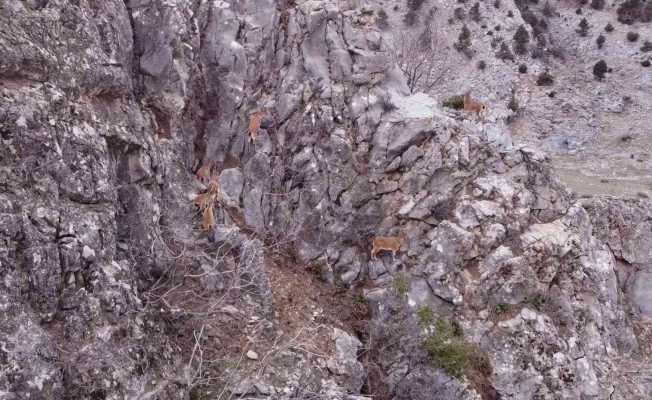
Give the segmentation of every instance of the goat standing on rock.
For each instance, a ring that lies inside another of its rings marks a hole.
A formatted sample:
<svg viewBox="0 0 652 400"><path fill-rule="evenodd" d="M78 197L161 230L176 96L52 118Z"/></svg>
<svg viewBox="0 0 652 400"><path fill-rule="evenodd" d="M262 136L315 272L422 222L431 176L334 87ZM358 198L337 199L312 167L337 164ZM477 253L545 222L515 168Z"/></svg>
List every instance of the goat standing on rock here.
<svg viewBox="0 0 652 400"><path fill-rule="evenodd" d="M470 91L464 94L463 103L463 107L464 111L474 113L479 117L481 117L484 121L484 115L487 111L486 105L481 102L471 99L470 95Z"/></svg>
<svg viewBox="0 0 652 400"><path fill-rule="evenodd" d="M377 253L383 250L392 252L392 258L394 259L396 254L400 249L402 244L405 240L406 236L404 232L400 232L398 236L391 236L387 237L379 236L375 237L372 242L371 257L372 260L376 259Z"/></svg>

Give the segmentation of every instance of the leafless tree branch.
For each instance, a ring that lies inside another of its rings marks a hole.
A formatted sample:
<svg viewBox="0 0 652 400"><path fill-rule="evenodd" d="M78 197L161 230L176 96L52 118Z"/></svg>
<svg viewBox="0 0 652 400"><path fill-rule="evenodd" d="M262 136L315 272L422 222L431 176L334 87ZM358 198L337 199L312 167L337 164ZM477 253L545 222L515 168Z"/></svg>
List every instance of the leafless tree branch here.
<svg viewBox="0 0 652 400"><path fill-rule="evenodd" d="M439 84L450 70L448 63L448 53L445 49L444 36L435 32L432 26L429 22L420 33L409 29L405 29L396 34L392 43L392 52L393 60L406 77L408 86L411 93L418 91L429 91Z"/></svg>

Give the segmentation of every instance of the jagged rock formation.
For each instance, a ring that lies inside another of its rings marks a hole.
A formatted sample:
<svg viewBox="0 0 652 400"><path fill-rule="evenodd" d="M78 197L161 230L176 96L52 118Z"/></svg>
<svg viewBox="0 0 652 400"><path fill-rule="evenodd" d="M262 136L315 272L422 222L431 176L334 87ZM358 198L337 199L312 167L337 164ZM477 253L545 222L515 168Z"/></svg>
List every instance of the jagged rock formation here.
<svg viewBox="0 0 652 400"><path fill-rule="evenodd" d="M351 1L74 1L7 1L0 5L0 244L0 397L10 399L205 399L240 398L417 399L634 399L647 395L646 374L628 378L628 361L637 360L638 371L644 371L648 350L638 316L649 313L647 203L602 199L577 202L551 171L549 158L532 148L514 146L503 119L483 122L446 109L424 93L412 94L394 58L388 34L377 27L377 2ZM371 237L406 232L407 239L397 257L369 258ZM640 227L623 233L622 226L635 223ZM450 336L441 341L445 326L452 326Z"/></svg>

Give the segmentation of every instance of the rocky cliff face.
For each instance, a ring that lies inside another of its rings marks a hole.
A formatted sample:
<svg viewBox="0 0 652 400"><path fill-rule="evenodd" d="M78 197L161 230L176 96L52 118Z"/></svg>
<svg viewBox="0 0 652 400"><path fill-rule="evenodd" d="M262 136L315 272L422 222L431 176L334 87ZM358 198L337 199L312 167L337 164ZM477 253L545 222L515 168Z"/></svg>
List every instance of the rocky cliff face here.
<svg viewBox="0 0 652 400"><path fill-rule="evenodd" d="M530 146L513 146L505 110L484 121L442 107L441 102L413 89L396 54L397 30L384 26L380 1L93 1L4 1L0 6L0 278L0 399L225 399L229 398L420 399L642 399L649 393L648 332L644 317L649 316L649 204L644 200L576 199L553 174L548 156ZM375 236L405 237L395 258L385 252L372 260L368 251ZM397 2L385 22L395 23L406 4ZM504 1L519 19L524 6Z"/></svg>

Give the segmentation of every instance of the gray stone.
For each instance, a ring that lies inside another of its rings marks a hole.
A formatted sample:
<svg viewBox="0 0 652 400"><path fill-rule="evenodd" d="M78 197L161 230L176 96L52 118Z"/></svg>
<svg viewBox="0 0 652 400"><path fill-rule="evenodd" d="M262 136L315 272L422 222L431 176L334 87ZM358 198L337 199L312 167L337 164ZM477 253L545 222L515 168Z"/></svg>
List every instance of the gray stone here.
<svg viewBox="0 0 652 400"><path fill-rule="evenodd" d="M404 25L405 6L396 10L375 0L278 2L267 0L181 2L154 0L84 2L30 0L0 5L0 265L0 398L153 398L167 400L210 395L200 383L231 378L224 394L260 398L359 398L364 382L377 399L512 399L647 398L650 391L650 360L634 356L649 341L632 328L650 314L650 202L644 199L590 198L577 205L551 168L583 194L608 190L618 195L646 195L651 162L645 151L650 104L648 75L633 72L618 77L618 94L609 80L577 79L587 72L578 51L606 59L613 71L629 71L634 47L607 45L599 51L561 18L548 18L539 39L565 50L564 68L552 70L559 90L526 84L515 69L501 64L479 24L469 23L475 59L488 63L480 74L475 62L460 63L454 46L437 48L433 72L440 78L432 88L408 86L395 39L422 33L426 18L434 26L447 26L448 13L426 14L409 30ZM414 311L427 304L435 315L459 324L463 340L484 352L493 372L465 371L466 378L451 377L433 363L421 345L435 327L420 327ZM523 3L506 0L502 8L482 7L483 25L499 21L503 37L511 38L518 26L529 26ZM218 174L221 198L208 212L192 203L199 186L196 169L207 164ZM396 260L368 261L369 244L375 235L409 233ZM467 91L489 106L484 120L442 106L442 101ZM242 358L242 342L265 348L264 367L254 381L245 366L227 361ZM537 59L523 58L532 77L542 73L552 52L530 42ZM583 15L596 27L617 19L614 7ZM197 342L206 357L223 359L218 368L204 361L200 380L188 382L199 363ZM458 28L439 30L437 45L457 41ZM335 327L365 328L364 343ZM254 139L249 137L257 110L264 114ZM390 26L381 30L377 24L382 5ZM507 7L515 12L508 24L503 21ZM644 23L636 25L642 36L651 33ZM517 111L507 109L512 97L519 102ZM404 277L408 294L396 289ZM362 287L366 302L352 292Z"/></svg>
<svg viewBox="0 0 652 400"><path fill-rule="evenodd" d="M354 393L359 393L364 381L364 370L362 365L357 359L357 353L362 344L359 340L345 332L337 328L333 328L332 338L335 343L335 353L334 357L327 360L327 366L330 371L341 377L345 386Z"/></svg>
<svg viewBox="0 0 652 400"><path fill-rule="evenodd" d="M95 259L96 255L94 250L89 247L85 245L84 246L82 250L82 258L87 261L92 261Z"/></svg>
<svg viewBox="0 0 652 400"><path fill-rule="evenodd" d="M236 168L230 168L222 171L219 176L219 185L222 198L228 206L237 207L240 205L240 196L241 196L244 184L244 177L241 171Z"/></svg>
<svg viewBox="0 0 652 400"><path fill-rule="evenodd" d="M634 305L638 307L643 314L648 317L652 317L652 272L639 271L634 276L631 291L631 298Z"/></svg>

